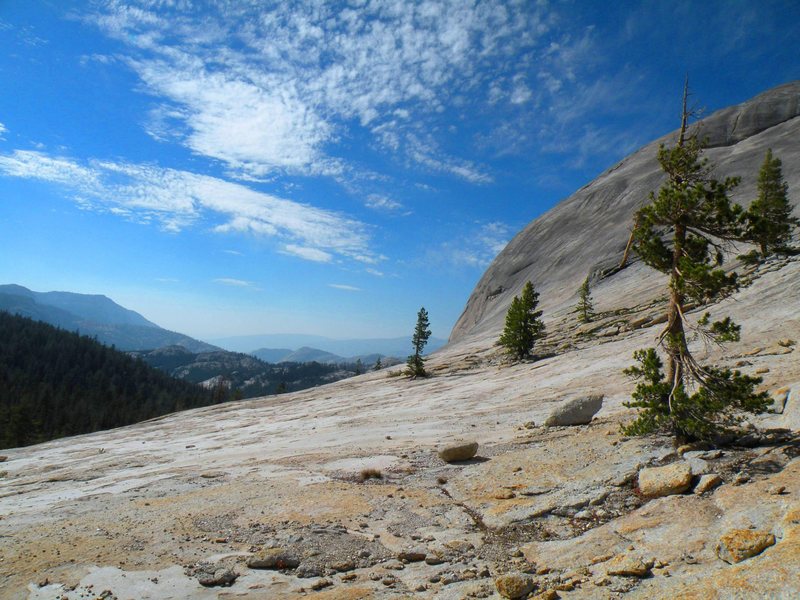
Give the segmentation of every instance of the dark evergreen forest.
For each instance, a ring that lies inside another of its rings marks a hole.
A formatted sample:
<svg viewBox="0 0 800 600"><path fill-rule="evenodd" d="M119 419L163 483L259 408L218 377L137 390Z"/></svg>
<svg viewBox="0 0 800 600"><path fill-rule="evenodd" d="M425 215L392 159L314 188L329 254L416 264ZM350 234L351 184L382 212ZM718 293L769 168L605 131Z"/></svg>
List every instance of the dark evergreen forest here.
<svg viewBox="0 0 800 600"><path fill-rule="evenodd" d="M208 390L186 381L176 379L136 358L106 346L87 336L65 331L44 323L0 311L0 448L24 446L55 438L123 426L176 411L218 403L229 399L225 390Z"/></svg>

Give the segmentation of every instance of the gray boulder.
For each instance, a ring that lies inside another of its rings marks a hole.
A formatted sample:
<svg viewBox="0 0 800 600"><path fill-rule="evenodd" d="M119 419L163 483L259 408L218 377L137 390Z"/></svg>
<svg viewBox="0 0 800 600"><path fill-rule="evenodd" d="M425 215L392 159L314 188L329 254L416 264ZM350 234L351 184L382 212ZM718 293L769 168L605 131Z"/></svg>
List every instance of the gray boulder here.
<svg viewBox="0 0 800 600"><path fill-rule="evenodd" d="M478 443L474 441L457 441L440 445L438 449L438 455L445 462L449 463L467 460L472 458L476 455L478 448Z"/></svg>
<svg viewBox="0 0 800 600"><path fill-rule="evenodd" d="M569 400L552 411L549 417L545 420L544 425L549 427L556 426L566 426L586 424L590 422L595 414L601 409L603 402L603 395L592 395L594 396L580 397Z"/></svg>

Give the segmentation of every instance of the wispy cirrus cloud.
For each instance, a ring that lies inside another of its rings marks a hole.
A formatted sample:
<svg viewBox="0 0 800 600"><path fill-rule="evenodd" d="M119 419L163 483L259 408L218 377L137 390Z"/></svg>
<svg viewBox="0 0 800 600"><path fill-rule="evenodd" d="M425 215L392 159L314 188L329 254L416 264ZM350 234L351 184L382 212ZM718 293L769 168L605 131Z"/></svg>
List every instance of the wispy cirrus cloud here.
<svg viewBox="0 0 800 600"><path fill-rule="evenodd" d="M426 264L433 265L447 265L458 268L486 268L508 243L512 228L503 223L497 222L491 222L478 225L470 233L456 240L445 242L429 252L426 257Z"/></svg>
<svg viewBox="0 0 800 600"><path fill-rule="evenodd" d="M389 196L378 194L368 194L365 200L365 205L369 208L382 211L391 212L402 211L404 208L403 204L388 197Z"/></svg>
<svg viewBox="0 0 800 600"><path fill-rule="evenodd" d="M231 287L247 288L252 289L258 289L255 283L250 281L233 278L223 277L225 278L216 278L211 281L214 283Z"/></svg>
<svg viewBox="0 0 800 600"><path fill-rule="evenodd" d="M328 287L345 291L354 292L358 292L362 291L362 289L351 285L343 284L328 284Z"/></svg>
<svg viewBox="0 0 800 600"><path fill-rule="evenodd" d="M377 262L369 248L369 233L365 224L336 212L281 198L214 177L158 166L95 160L80 162L70 158L52 156L39 151L17 150L10 154L0 155L0 172L7 176L40 180L63 186L83 208L113 212L140 222L156 222L167 230L176 232L201 221L211 221L214 230L220 233L236 232L275 238L280 244L283 252L311 261L330 262L336 257L347 258L369 264Z"/></svg>
<svg viewBox="0 0 800 600"><path fill-rule="evenodd" d="M282 248L282 253L289 255L293 255L310 261L316 262L327 263L331 261L333 257L330 253L316 248L305 246L301 246L294 244L287 244Z"/></svg>
<svg viewBox="0 0 800 600"><path fill-rule="evenodd" d="M295 1L272 3L229 2L211 5L202 19L197 19L196 9L179 3L153 3L148 0L106 0L89 16L83 17L126 45L128 56L124 58L159 104L147 129L156 139L175 139L198 154L220 160L241 177L262 177L274 172L338 175L354 166L337 144L357 125L370 133L378 146L426 169L482 184L493 180L486 166L442 151L448 144L427 144L424 150L414 140L421 132L435 130L441 113L472 105L491 113L497 101L512 106L532 105L570 79L576 58L568 52L575 46L557 32L557 12L543 3L510 3L497 0L472 4L452 0L408 2L377 0L352 7ZM543 84L534 75L538 68L547 83Z"/></svg>

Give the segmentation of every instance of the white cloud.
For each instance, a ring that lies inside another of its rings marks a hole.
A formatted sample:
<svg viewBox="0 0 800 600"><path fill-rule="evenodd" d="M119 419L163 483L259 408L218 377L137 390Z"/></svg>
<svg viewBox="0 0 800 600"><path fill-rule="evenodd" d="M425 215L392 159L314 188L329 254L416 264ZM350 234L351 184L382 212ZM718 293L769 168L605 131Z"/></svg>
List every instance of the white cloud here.
<svg viewBox="0 0 800 600"><path fill-rule="evenodd" d="M38 151L29 151L17 150L11 155L0 155L0 171L9 176L15 177L39 179L72 186L83 192L90 192L100 187L99 176L93 169L83 167L68 159L50 157Z"/></svg>
<svg viewBox="0 0 800 600"><path fill-rule="evenodd" d="M314 163L322 158L317 149L331 137L331 127L310 108L303 103L289 84L281 85L279 93L268 93L281 82L264 81L257 85L234 73L209 72L203 65L189 64L176 69L176 64L163 61L136 61L131 63L144 81L154 93L168 98L183 109L168 111L170 117L184 119L189 131L183 142L194 152L224 161L233 169L258 177L277 169L300 170L313 170Z"/></svg>
<svg viewBox="0 0 800 600"><path fill-rule="evenodd" d="M341 172L343 157L334 156L339 138L355 123L368 128L382 148L401 153L431 169L452 174L478 184L490 181L483 169L460 158L403 148L404 136L458 103L485 101L490 84L501 76L517 85L503 92L511 103L526 103L534 94L517 72L525 66L527 54L548 52L545 41L553 23L547 4L493 2L471 3L456 1L399 3L394 0L375 0L355 8L304 2L213 4L200 20L194 7L177 3L108 0L87 19L127 45L131 55L127 61L159 103L147 130L160 140L178 139L194 152L223 161L235 174L259 178L275 171L310 173Z"/></svg>
<svg viewBox="0 0 800 600"><path fill-rule="evenodd" d="M223 250L224 253L236 256L243 256L243 253L235 250L226 249L228 250Z"/></svg>
<svg viewBox="0 0 800 600"><path fill-rule="evenodd" d="M235 287L248 288L257 289L254 283L250 281L232 278L218 278L211 280L215 283L228 286Z"/></svg>
<svg viewBox="0 0 800 600"><path fill-rule="evenodd" d="M531 90L526 84L523 76L519 75L514 78L514 83L510 99L511 104L523 104L527 102L532 98L533 94Z"/></svg>
<svg viewBox="0 0 800 600"><path fill-rule="evenodd" d="M485 269L507 244L511 228L501 222L491 222L479 226L467 235L455 240L443 243L436 249L428 253L426 259L427 264L435 265L448 264L449 266Z"/></svg>
<svg viewBox="0 0 800 600"><path fill-rule="evenodd" d="M341 290L354 292L358 292L362 291L361 288L345 284L328 284L329 287Z"/></svg>
<svg viewBox="0 0 800 600"><path fill-rule="evenodd" d="M378 210L389 211L389 212L394 211L402 210L403 206L401 203L391 199L384 195L376 194L369 194L365 201L365 205L369 208Z"/></svg>
<svg viewBox="0 0 800 600"><path fill-rule="evenodd" d="M297 256L304 259L316 262L326 263L331 261L333 257L330 253L321 250L317 248L305 247L292 244L288 244L283 247L282 252L286 254Z"/></svg>
<svg viewBox="0 0 800 600"><path fill-rule="evenodd" d="M150 165L96 161L81 164L69 158L53 157L41 152L16 150L11 155L0 155L0 172L8 176L42 180L61 185L72 191L73 199L84 208L109 211L143 222L158 221L166 230L178 231L205 218L223 220L213 228L219 233L237 232L282 239L284 252L313 261L328 262L336 255L370 263L369 238L365 224L337 213L256 191L243 185L208 176Z"/></svg>
<svg viewBox="0 0 800 600"><path fill-rule="evenodd" d="M492 177L471 162L447 156L436 149L432 140L425 142L411 134L408 138L410 148L409 155L417 162L435 171L449 173L476 184L487 184L493 181Z"/></svg>
<svg viewBox="0 0 800 600"><path fill-rule="evenodd" d="M2 135L8 131L5 125L1 122L0 123L0 140L6 139Z"/></svg>

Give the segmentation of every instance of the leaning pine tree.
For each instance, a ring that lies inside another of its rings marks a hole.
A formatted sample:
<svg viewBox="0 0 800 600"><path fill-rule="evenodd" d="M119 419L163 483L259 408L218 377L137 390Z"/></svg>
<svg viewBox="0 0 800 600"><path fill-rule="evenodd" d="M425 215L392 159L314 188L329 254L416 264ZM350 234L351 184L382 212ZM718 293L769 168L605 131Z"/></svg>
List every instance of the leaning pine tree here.
<svg viewBox="0 0 800 600"><path fill-rule="evenodd" d="M520 296L515 296L512 301L506 317L504 330L499 340L499 344L505 347L506 351L516 359L520 360L530 356L536 341L544 335L545 327L541 320L542 312L536 310L539 295L534 290L533 285L529 280L525 285Z"/></svg>
<svg viewBox="0 0 800 600"><path fill-rule="evenodd" d="M794 227L800 226L800 221L792 216L792 207L787 198L788 187L782 176L781 162L779 158L773 157L772 150L768 149L760 170L757 184L758 196L752 203L745 216L747 224L747 237L758 246L762 260L775 253L793 253L789 247L792 237ZM745 256L749 263L757 261L757 252Z"/></svg>
<svg viewBox="0 0 800 600"><path fill-rule="evenodd" d="M669 301L666 325L659 338L659 345L666 356L666 377L662 370L663 364L654 348L636 351L634 357L639 363L624 372L639 382L627 406L639 409L637 419L622 428L626 435L642 435L658 431L672 433L677 443L712 438L740 422L743 412L757 413L766 410L769 401L766 393L755 393L755 387L762 379L743 375L737 371L699 364L688 349L686 329L691 329L708 341L719 343L738 340L740 328L728 318L711 323L707 312L693 327L687 320L684 307L687 302L705 302L732 292L737 288L736 273L728 274L721 268L724 242L746 238L740 226L743 210L731 202L727 194L738 184L738 178L728 178L722 182L712 178L707 160L701 158L701 145L695 135L687 135L687 86L684 90L682 122L677 143L673 148L659 147L658 160L668 179L655 194L651 193L649 204L641 208L635 216L634 249L645 263L669 276Z"/></svg>
<svg viewBox="0 0 800 600"><path fill-rule="evenodd" d="M417 317L417 321L412 339L412 343L415 353L407 357L408 374L412 377L426 377L427 373L424 368L424 360L422 357L422 351L428 340L431 334L429 327L428 313L423 306L419 311Z"/></svg>

